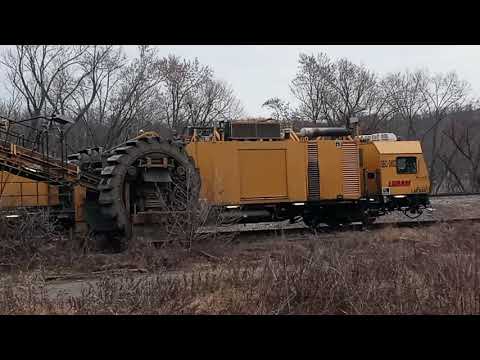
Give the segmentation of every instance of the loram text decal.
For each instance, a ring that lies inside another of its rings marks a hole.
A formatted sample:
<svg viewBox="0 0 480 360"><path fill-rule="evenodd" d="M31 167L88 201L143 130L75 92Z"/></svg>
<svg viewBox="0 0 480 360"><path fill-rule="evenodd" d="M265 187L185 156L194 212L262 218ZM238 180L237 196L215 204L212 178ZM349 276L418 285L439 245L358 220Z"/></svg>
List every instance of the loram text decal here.
<svg viewBox="0 0 480 360"><path fill-rule="evenodd" d="M410 180L390 180L388 186L391 187L397 187L406 186L410 186L411 182Z"/></svg>

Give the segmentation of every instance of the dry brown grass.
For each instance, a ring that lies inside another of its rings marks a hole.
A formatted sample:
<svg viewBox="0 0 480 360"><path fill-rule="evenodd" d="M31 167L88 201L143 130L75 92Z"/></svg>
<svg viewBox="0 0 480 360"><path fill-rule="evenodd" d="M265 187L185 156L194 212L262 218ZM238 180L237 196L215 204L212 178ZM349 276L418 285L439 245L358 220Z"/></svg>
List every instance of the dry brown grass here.
<svg viewBox="0 0 480 360"><path fill-rule="evenodd" d="M476 314L480 313L478 244L480 224L450 226L444 225L416 230L408 229L386 229L374 232L344 234L340 237L312 238L304 242L302 246L287 243L272 251L266 251L260 264L243 261L220 262L207 271L180 274L118 278L106 277L76 298L63 297L51 299L42 294L42 290L31 283L19 289L18 284L7 286L0 296L0 313L123 314Z"/></svg>
<svg viewBox="0 0 480 360"><path fill-rule="evenodd" d="M89 242L84 236L71 239L52 219L46 211L38 211L32 213L19 209L15 212L20 214L20 218L6 218L4 213L0 213L0 274L39 271L43 273L90 273L118 269L138 269L148 272L178 268L181 264L190 262L196 257L204 258L206 254L215 253L215 249L221 249L223 243L228 242L237 235L235 233L224 236L220 236L215 230L218 225L216 222L208 234L196 233L213 211L209 208L202 208L197 215L181 221L177 220L172 228L169 237L177 241L165 242L163 246L158 247L158 243L154 245L151 241L140 237L130 242L128 249L124 253L110 254L105 254L86 247ZM191 220L191 224L187 226L187 220Z"/></svg>
<svg viewBox="0 0 480 360"><path fill-rule="evenodd" d="M18 270L27 271L36 268L49 261L54 261L56 255L60 254L64 255L69 251L73 244L64 237L62 237L58 231L55 223L51 221L49 213L45 211L37 211L33 213L23 209L17 209L16 214L19 217L13 218L7 217L5 213L0 213L0 262L3 271L8 270Z"/></svg>

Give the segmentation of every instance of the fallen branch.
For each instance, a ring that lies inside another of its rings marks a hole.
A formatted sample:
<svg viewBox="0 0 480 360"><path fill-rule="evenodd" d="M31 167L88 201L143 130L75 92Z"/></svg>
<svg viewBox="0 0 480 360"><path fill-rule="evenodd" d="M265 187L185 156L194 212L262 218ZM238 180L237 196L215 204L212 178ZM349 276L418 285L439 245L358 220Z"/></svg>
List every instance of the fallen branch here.
<svg viewBox="0 0 480 360"><path fill-rule="evenodd" d="M220 259L220 258L210 254L204 251L200 250L196 250L196 252L208 258L213 259L216 261L219 261Z"/></svg>

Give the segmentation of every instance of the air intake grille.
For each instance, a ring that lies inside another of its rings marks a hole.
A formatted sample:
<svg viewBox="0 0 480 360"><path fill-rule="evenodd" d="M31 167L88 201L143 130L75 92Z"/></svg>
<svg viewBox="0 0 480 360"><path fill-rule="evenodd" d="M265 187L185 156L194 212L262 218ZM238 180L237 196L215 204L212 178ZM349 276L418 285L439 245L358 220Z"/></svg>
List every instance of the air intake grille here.
<svg viewBox="0 0 480 360"><path fill-rule="evenodd" d="M253 122L249 123L233 122L231 124L231 129L230 138L235 139L277 139L281 138L280 123L257 123Z"/></svg>
<svg viewBox="0 0 480 360"><path fill-rule="evenodd" d="M309 142L307 146L308 158L308 200L320 200L320 182L318 160L318 146L316 142Z"/></svg>
<svg viewBox="0 0 480 360"><path fill-rule="evenodd" d="M361 196L360 183L359 160L359 156L358 147L355 142L351 142L344 141L342 144L343 155L342 166L342 170L344 179L343 190L344 194L344 198L358 198Z"/></svg>

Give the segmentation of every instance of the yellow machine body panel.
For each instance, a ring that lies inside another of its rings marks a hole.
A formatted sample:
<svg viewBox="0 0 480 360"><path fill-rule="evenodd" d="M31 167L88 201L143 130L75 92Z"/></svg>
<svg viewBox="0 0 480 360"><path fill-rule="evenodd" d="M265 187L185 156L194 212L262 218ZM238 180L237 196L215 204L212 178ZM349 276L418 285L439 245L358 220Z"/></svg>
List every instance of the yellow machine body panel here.
<svg viewBox="0 0 480 360"><path fill-rule="evenodd" d="M276 199L283 200L288 199L287 164L287 149L238 149L240 181L240 196L241 200L260 199Z"/></svg>
<svg viewBox="0 0 480 360"><path fill-rule="evenodd" d="M291 202L302 202L306 200L307 194L307 172L306 143L291 141L220 141L218 142L192 142L188 144L186 150L193 158L200 173L202 183L201 197L216 205Z"/></svg>
<svg viewBox="0 0 480 360"><path fill-rule="evenodd" d="M358 155L358 146L355 141L324 140L306 141L281 140L283 141L238 141L192 142L187 145L187 151L193 158L200 173L202 182L201 197L216 205L227 205L287 202L304 202L312 199L309 192L319 195L317 200L359 199L361 195Z"/></svg>
<svg viewBox="0 0 480 360"><path fill-rule="evenodd" d="M428 171L421 147L420 142L416 141L376 141L369 143L360 145L361 151L363 176L362 177L362 187L366 195L371 194L393 195L420 194L428 193L430 185Z"/></svg>
<svg viewBox="0 0 480 360"><path fill-rule="evenodd" d="M380 165L380 155L377 150L373 143L368 143L366 144L360 144L359 149L359 155L361 174L361 183L362 193L364 196L380 194L381 188L379 181L380 177L379 163Z"/></svg>
<svg viewBox="0 0 480 360"><path fill-rule="evenodd" d="M318 161L320 185L320 200L355 199L361 198L361 193L359 173L358 147L355 141L341 140L317 140L318 152Z"/></svg>
<svg viewBox="0 0 480 360"><path fill-rule="evenodd" d="M373 143L379 154L421 154L422 150L421 145L419 141L374 141Z"/></svg>
<svg viewBox="0 0 480 360"><path fill-rule="evenodd" d="M28 207L37 206L51 206L60 205L58 187L50 185L44 182L40 182L12 174L12 173L5 171L0 171L0 208Z"/></svg>
<svg viewBox="0 0 480 360"><path fill-rule="evenodd" d="M324 140L326 141L317 141L318 149L318 162L320 178L320 199L337 199L337 197L343 195L343 176L342 169L339 165L342 161L343 153L341 148L336 146L334 141Z"/></svg>

